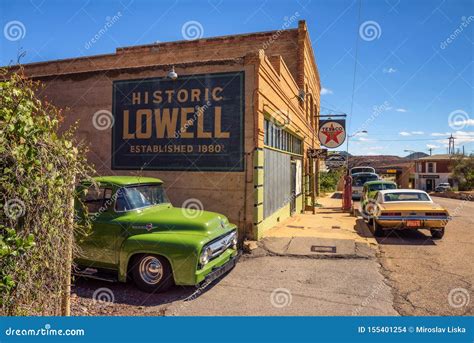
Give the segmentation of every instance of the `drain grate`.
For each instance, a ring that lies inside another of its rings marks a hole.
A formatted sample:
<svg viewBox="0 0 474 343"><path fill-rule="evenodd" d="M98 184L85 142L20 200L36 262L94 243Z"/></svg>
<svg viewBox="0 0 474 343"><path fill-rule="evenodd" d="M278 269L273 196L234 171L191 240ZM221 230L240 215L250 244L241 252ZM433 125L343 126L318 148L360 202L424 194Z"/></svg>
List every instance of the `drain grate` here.
<svg viewBox="0 0 474 343"><path fill-rule="evenodd" d="M332 226L332 229L341 229L341 227L336 225L337 226Z"/></svg>
<svg viewBox="0 0 474 343"><path fill-rule="evenodd" d="M311 247L311 252L324 253L336 253L336 246L318 246L314 245L312 246Z"/></svg>

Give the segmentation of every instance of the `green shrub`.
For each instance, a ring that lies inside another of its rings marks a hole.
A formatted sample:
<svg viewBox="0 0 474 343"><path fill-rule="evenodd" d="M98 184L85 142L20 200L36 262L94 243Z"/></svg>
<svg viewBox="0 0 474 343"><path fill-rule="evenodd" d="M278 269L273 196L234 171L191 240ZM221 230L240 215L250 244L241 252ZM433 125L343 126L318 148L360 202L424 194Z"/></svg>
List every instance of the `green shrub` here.
<svg viewBox="0 0 474 343"><path fill-rule="evenodd" d="M21 71L8 75L5 70L0 70L0 166L1 170L0 183L0 310L2 315L60 315L63 286L70 276L70 271L65 268L68 257L68 247L74 228L70 225L73 214L72 203L74 195L74 181L84 177L91 172L85 161L85 150L73 140L73 127L59 135L61 111L46 101L39 99L36 95L40 88L39 84L26 78Z"/></svg>

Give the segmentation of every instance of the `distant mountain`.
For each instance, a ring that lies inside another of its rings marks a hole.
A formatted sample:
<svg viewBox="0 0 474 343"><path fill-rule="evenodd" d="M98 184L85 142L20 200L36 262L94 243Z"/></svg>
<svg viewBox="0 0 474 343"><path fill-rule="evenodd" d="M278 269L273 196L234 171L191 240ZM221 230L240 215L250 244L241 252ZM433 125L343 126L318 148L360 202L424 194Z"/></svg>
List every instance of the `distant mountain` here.
<svg viewBox="0 0 474 343"><path fill-rule="evenodd" d="M429 155L423 152L414 152L405 157L405 159L407 159L412 160L421 158L429 156Z"/></svg>
<svg viewBox="0 0 474 343"><path fill-rule="evenodd" d="M329 154L336 154L346 157L347 155L352 156L351 154L346 152L347 151L329 151Z"/></svg>

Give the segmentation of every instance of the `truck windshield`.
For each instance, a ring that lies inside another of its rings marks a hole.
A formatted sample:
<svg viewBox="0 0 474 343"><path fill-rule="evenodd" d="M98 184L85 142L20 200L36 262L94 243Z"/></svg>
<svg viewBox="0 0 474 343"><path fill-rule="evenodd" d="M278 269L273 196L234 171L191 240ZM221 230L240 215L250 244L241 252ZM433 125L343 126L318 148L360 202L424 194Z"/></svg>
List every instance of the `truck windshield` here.
<svg viewBox="0 0 474 343"><path fill-rule="evenodd" d="M154 184L152 185L143 185L127 187L122 188L117 191L116 196L115 210L118 212L128 211L169 202L162 184Z"/></svg>
<svg viewBox="0 0 474 343"><path fill-rule="evenodd" d="M398 187L394 184L388 183L381 183L379 184L374 184L369 186L369 190L372 191L387 190L391 189L395 189Z"/></svg>
<svg viewBox="0 0 474 343"><path fill-rule="evenodd" d="M366 182L379 180L378 179L378 176L375 174L364 174L360 175L353 175L353 186L359 187L363 186Z"/></svg>

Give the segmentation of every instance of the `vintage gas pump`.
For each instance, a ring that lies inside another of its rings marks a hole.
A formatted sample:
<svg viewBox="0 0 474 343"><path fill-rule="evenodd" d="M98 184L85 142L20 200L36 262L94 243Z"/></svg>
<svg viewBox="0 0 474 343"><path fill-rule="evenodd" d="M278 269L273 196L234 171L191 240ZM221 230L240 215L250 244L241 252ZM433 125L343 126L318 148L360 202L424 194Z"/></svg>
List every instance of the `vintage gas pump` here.
<svg viewBox="0 0 474 343"><path fill-rule="evenodd" d="M352 179L351 175L347 174L344 178L344 184L342 202L342 210L345 211L350 211L352 208Z"/></svg>

